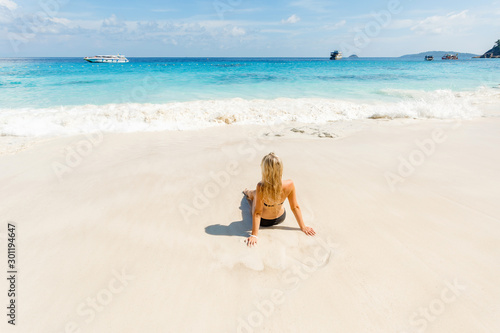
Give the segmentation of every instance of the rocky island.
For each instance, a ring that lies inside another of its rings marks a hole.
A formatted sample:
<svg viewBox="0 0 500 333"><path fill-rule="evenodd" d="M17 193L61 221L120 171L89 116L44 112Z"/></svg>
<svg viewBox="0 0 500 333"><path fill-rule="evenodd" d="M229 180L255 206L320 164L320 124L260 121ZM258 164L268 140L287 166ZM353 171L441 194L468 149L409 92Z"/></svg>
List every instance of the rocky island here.
<svg viewBox="0 0 500 333"><path fill-rule="evenodd" d="M491 49L486 52L482 55L477 58L500 58L500 39L495 42L495 46Z"/></svg>

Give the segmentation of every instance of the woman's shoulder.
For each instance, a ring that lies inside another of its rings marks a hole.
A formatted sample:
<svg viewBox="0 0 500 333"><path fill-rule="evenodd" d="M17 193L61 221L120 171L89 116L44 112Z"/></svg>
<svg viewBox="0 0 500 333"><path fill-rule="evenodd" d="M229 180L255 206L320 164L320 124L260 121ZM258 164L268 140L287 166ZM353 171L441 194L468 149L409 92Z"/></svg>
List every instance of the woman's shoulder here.
<svg viewBox="0 0 500 333"><path fill-rule="evenodd" d="M283 180L282 185L282 187L286 190L292 190L294 188L294 184L292 180L290 179L286 179L288 180Z"/></svg>

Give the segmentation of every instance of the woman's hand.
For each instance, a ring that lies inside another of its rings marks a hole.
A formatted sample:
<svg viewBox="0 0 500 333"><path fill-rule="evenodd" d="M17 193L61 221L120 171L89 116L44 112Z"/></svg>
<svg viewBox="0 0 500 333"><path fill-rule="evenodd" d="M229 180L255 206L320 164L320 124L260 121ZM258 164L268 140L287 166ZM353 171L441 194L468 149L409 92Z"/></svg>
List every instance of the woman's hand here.
<svg viewBox="0 0 500 333"><path fill-rule="evenodd" d="M247 240L247 246L252 246L257 244L257 239L258 239L257 237L252 235L253 236L248 237Z"/></svg>
<svg viewBox="0 0 500 333"><path fill-rule="evenodd" d="M311 227L305 226L305 227L301 229L306 235L313 236L316 234L313 228Z"/></svg>

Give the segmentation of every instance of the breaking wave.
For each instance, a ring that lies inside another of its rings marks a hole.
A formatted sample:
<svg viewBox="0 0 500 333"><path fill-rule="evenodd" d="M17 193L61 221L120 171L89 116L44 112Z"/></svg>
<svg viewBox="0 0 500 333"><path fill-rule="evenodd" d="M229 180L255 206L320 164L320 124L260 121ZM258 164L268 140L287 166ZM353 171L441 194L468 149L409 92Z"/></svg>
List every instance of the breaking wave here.
<svg viewBox="0 0 500 333"><path fill-rule="evenodd" d="M29 109L0 109L0 134L6 136L48 137L97 132L125 132L175 130L190 130L230 124L272 124L296 122L305 123L322 123L326 122L384 118L388 119L407 118L468 119L481 116L481 104L500 103L500 89L482 88L472 92L454 92L450 90L438 90L429 92L414 90L380 90L380 94L390 96L394 101L381 101L349 100L314 98L279 98L270 100L258 99L249 100L238 98L219 100L206 100L160 104L146 104L132 103L97 105L66 106L55 108Z"/></svg>

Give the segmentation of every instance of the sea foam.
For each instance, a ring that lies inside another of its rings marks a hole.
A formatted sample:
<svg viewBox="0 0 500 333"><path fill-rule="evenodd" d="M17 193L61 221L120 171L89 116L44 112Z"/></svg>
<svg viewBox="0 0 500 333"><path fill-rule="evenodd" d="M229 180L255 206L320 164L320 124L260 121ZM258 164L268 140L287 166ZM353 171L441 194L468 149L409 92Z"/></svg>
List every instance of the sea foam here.
<svg viewBox="0 0 500 333"><path fill-rule="evenodd" d="M394 101L374 101L313 98L244 99L238 98L215 100L204 100L159 104L146 104L132 103L97 105L64 106L56 108L24 109L0 109L0 135L9 136L46 137L61 136L97 132L127 132L173 130L190 130L232 124L278 124L295 122L317 124L328 122L384 118L388 119L407 118L468 119L481 116L481 104L500 103L500 89L482 88L472 92L455 92L448 90L438 90L429 92L414 90L381 90L380 93L391 97Z"/></svg>

